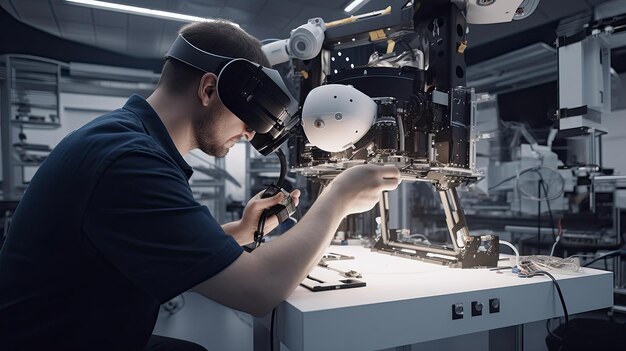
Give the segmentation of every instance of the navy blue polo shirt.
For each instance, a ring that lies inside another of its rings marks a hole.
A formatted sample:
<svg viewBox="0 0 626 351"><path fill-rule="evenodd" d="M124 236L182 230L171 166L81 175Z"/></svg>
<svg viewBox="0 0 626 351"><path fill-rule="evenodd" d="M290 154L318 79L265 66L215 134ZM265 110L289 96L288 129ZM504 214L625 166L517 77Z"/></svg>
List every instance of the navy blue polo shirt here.
<svg viewBox="0 0 626 351"><path fill-rule="evenodd" d="M134 94L123 107L92 121L64 138L50 154L34 176L13 217L7 239L0 254L0 349L7 350L141 350L150 336L156 321L159 305L215 275L237 259L243 251L233 238L225 233L206 208L195 201L188 183L192 170L180 155L158 115L143 98Z"/></svg>

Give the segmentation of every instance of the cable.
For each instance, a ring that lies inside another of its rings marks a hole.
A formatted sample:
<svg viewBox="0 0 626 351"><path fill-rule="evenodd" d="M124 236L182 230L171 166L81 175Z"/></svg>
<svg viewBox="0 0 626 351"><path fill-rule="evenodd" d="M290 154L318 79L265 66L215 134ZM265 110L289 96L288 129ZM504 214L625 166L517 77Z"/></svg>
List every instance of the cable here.
<svg viewBox="0 0 626 351"><path fill-rule="evenodd" d="M559 285L556 279L551 274L546 271L541 270L537 270L527 275L522 275L522 277L529 277L545 275L549 277L552 281L558 293L564 314L565 320L566 325L569 321L569 316L565 302Z"/></svg>
<svg viewBox="0 0 626 351"><path fill-rule="evenodd" d="M270 330L270 350L273 351L274 351L274 342L275 322L275 315L276 309L275 307L272 311L271 317Z"/></svg>
<svg viewBox="0 0 626 351"><path fill-rule="evenodd" d="M555 242L552 247L550 254L550 256L554 256L554 253L556 246L560 240L562 236L563 233L562 222L563 217L560 217L557 224L558 226L558 231L556 235L556 239Z"/></svg>
<svg viewBox="0 0 626 351"><path fill-rule="evenodd" d="M566 327L569 321L569 316L562 292L558 283L556 279L549 273L546 271L538 270L526 275L521 275L524 277L529 277L545 275L549 277L552 281L557 291L562 307L564 313L565 321L564 327L565 325ZM550 328L550 317L546 323L546 327L550 335L554 337L560 342L562 341L562 338L552 332Z"/></svg>
<svg viewBox="0 0 626 351"><path fill-rule="evenodd" d="M401 114L397 114L396 119L398 128L399 138L399 146L400 152L404 152L405 150L405 134L404 125Z"/></svg>
<svg viewBox="0 0 626 351"><path fill-rule="evenodd" d="M279 178L276 184L277 186L281 188L287 173L287 164L285 155L279 147L275 152L275 153L278 157L280 162L280 173Z"/></svg>
<svg viewBox="0 0 626 351"><path fill-rule="evenodd" d="M517 178L517 175L510 177L505 179L501 181L495 185L492 186L487 189L490 190L491 190L496 188L502 185L507 182Z"/></svg>
<svg viewBox="0 0 626 351"><path fill-rule="evenodd" d="M552 231L553 238L556 242L556 238L554 222L553 216L550 203L550 198L549 198L547 189L545 183L545 181L541 173L535 169L534 171L538 174L541 180L540 183L545 195L545 197L548 209ZM541 196L538 197L541 198Z"/></svg>
<svg viewBox="0 0 626 351"><path fill-rule="evenodd" d="M265 210L261 213L258 224L257 229L254 234L254 247L257 248L260 246L264 236L264 228L266 220L268 216L268 214L267 210Z"/></svg>
<svg viewBox="0 0 626 351"><path fill-rule="evenodd" d="M537 203L538 208L537 209L537 255L541 255L541 193L541 180L540 182L538 192L539 196L539 200ZM517 184L519 185L519 180Z"/></svg>
<svg viewBox="0 0 626 351"><path fill-rule="evenodd" d="M562 341L562 339L561 337L557 335L551 330L550 325L551 318L548 318L546 322L546 327L548 334L555 338L560 342Z"/></svg>
<svg viewBox="0 0 626 351"><path fill-rule="evenodd" d="M265 210L261 213L258 224L257 229L254 234L254 247L257 248L260 246L263 239L265 223L268 216L267 210ZM279 147L275 152L279 159L280 163L280 173L279 178L275 185L280 188L281 188L287 173L287 165L286 158L284 154Z"/></svg>
<svg viewBox="0 0 626 351"><path fill-rule="evenodd" d="M565 182L562 175L555 170L543 166L531 167L525 169L518 172L517 177L517 182L516 186L518 191L524 198L535 201L541 201L544 199L538 191L539 196L535 196L525 190L521 184L520 178L525 174L531 171L537 173L541 170L544 169L557 175L557 177L560 181L560 188L554 195L550 196L546 196L547 199L552 200L558 199L564 192L565 186ZM545 184L545 180L541 174L539 175Z"/></svg>
<svg viewBox="0 0 626 351"><path fill-rule="evenodd" d="M409 43L408 44L404 38L400 39L397 43L404 44L405 48L407 48L411 55L414 61L418 60L417 59L412 47L411 47Z"/></svg>
<svg viewBox="0 0 626 351"><path fill-rule="evenodd" d="M602 259L604 259L609 258L614 256L626 254L626 250L624 249L616 249L618 250L611 251L602 255L598 256L590 261L585 263L585 264L581 266L586 267Z"/></svg>
<svg viewBox="0 0 626 351"><path fill-rule="evenodd" d="M555 248L557 244L560 240L560 236L557 236L555 241L553 245L552 246L550 253L550 256L554 256L554 254Z"/></svg>
<svg viewBox="0 0 626 351"><path fill-rule="evenodd" d="M511 243L507 241L501 240L498 241L500 242L498 243L503 244L511 248L515 254L516 258L516 260L515 265L518 266L519 262L519 252L515 246Z"/></svg>

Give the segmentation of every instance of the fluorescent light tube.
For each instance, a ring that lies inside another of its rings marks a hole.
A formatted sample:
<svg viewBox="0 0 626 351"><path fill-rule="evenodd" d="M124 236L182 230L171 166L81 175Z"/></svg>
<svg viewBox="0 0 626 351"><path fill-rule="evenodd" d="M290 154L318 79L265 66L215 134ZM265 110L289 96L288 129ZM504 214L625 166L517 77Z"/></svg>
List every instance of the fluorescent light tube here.
<svg viewBox="0 0 626 351"><path fill-rule="evenodd" d="M210 19L200 17L187 15L165 11L151 9L114 3L110 2L90 0L66 0L66 2L72 3L78 5L89 7L109 10L132 14L142 15L146 16L179 21L183 22L206 21Z"/></svg>
<svg viewBox="0 0 626 351"><path fill-rule="evenodd" d="M354 0L346 6L344 10L345 12L349 13L356 9L357 7L358 6L362 4L365 0Z"/></svg>

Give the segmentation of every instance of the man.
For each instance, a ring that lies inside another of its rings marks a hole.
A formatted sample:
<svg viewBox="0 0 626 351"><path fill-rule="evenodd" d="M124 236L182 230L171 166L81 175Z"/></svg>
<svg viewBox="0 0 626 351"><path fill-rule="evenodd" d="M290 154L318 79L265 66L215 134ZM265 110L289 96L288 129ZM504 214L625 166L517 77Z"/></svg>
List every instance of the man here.
<svg viewBox="0 0 626 351"><path fill-rule="evenodd" d="M0 348L4 350L143 350L149 343L160 304L190 289L227 306L259 316L266 314L289 295L318 261L342 218L349 214L370 209L376 204L380 191L397 188L400 173L395 167L359 166L345 171L331 183L297 225L280 237L250 253L243 252L240 245L250 243L261 212L283 199L280 194L268 199L254 199L249 202L240 221L220 226L205 207L195 202L187 182L192 172L181 156L198 147L207 154L222 158L241 137L251 139L255 134L220 102L216 89L216 73L205 73L172 58L166 61L158 87L147 100L135 95L130 98L124 107L96 119L69 135L54 149L33 178L14 215L7 240L0 255ZM190 24L179 33L194 46L215 54L267 64L258 41L226 20ZM265 229L278 225L275 218ZM296 190L292 194L297 199L300 193Z"/></svg>

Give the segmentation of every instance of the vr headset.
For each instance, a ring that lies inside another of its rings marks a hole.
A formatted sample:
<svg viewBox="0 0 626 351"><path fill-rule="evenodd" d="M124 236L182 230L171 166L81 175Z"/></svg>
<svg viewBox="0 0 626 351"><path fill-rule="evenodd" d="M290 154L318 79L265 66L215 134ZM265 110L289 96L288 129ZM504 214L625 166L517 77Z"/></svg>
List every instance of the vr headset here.
<svg viewBox="0 0 626 351"><path fill-rule="evenodd" d="M214 73L218 76L216 88L219 98L224 105L250 128L257 132L251 141L252 146L264 156L274 151L290 137L292 129L300 122L298 103L289 92L278 71L263 66L242 58L233 58L219 55L204 51L191 44L183 36L179 35L165 56L177 60L207 73Z"/></svg>

